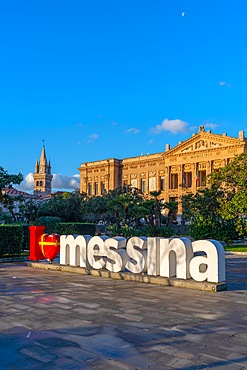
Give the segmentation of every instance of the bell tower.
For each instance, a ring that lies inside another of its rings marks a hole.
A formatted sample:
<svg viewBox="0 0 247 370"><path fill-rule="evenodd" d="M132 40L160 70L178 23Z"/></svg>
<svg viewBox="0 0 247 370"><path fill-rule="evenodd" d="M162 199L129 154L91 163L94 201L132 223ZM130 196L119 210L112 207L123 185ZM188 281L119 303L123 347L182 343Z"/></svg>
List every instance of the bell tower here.
<svg viewBox="0 0 247 370"><path fill-rule="evenodd" d="M34 194L39 195L46 195L51 193L52 189L52 178L50 161L47 161L47 160L44 143L43 144L40 159L41 160L36 159L35 170L33 174L34 182Z"/></svg>

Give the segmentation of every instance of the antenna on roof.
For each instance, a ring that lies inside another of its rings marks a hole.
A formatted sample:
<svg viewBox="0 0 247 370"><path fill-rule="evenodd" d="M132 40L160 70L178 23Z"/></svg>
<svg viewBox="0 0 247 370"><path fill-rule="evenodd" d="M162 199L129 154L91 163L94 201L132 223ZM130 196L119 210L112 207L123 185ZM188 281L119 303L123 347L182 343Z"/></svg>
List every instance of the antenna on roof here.
<svg viewBox="0 0 247 370"><path fill-rule="evenodd" d="M44 139L42 139L43 144L43 148L45 146L44 143Z"/></svg>

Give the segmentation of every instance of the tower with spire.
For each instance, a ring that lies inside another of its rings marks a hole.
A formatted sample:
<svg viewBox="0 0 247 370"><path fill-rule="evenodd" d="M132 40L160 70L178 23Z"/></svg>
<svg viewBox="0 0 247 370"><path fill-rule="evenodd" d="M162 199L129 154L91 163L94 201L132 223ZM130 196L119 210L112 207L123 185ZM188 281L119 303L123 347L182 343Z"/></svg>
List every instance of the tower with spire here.
<svg viewBox="0 0 247 370"><path fill-rule="evenodd" d="M40 160L36 159L35 170L33 174L34 182L34 194L39 195L46 195L51 193L52 189L52 178L50 160L48 162L47 160L44 143L43 141L42 151L41 152Z"/></svg>

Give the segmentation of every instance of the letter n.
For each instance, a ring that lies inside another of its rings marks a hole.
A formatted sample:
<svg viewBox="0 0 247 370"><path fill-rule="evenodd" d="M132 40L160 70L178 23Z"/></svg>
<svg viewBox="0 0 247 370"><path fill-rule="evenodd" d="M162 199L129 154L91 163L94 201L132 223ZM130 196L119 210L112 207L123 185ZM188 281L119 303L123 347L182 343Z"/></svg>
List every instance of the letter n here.
<svg viewBox="0 0 247 370"><path fill-rule="evenodd" d="M193 253L191 241L187 238L175 238L170 241L167 239L160 239L160 276L167 277L175 277L182 279L190 279L189 264L193 257Z"/></svg>

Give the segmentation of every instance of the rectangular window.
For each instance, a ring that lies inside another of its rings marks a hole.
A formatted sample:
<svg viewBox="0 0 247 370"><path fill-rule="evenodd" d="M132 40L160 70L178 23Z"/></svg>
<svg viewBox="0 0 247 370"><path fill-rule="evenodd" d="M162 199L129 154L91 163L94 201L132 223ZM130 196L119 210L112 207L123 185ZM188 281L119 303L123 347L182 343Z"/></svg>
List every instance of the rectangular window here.
<svg viewBox="0 0 247 370"><path fill-rule="evenodd" d="M142 193L145 193L146 191L146 181L147 180L143 179L141 181L141 189Z"/></svg>
<svg viewBox="0 0 247 370"><path fill-rule="evenodd" d="M92 195L92 183L88 183L88 195Z"/></svg>
<svg viewBox="0 0 247 370"><path fill-rule="evenodd" d="M192 186L192 172L184 172L183 177L183 184L185 188L191 188Z"/></svg>
<svg viewBox="0 0 247 370"><path fill-rule="evenodd" d="M94 184L94 194L97 195L98 195L98 184L96 181Z"/></svg>
<svg viewBox="0 0 247 370"><path fill-rule="evenodd" d="M197 179L197 185L198 187L203 186L207 185L206 184L206 170L200 170L202 171L198 171L196 181Z"/></svg>
<svg viewBox="0 0 247 370"><path fill-rule="evenodd" d="M105 192L105 182L101 182L101 194L102 196Z"/></svg>
<svg viewBox="0 0 247 370"><path fill-rule="evenodd" d="M163 177L160 177L160 190L163 191L165 190L165 177L161 176Z"/></svg>
<svg viewBox="0 0 247 370"><path fill-rule="evenodd" d="M131 182L131 187L136 188L137 188L137 179L132 179Z"/></svg>
<svg viewBox="0 0 247 370"><path fill-rule="evenodd" d="M177 189L178 187L178 174L171 174L170 183L170 189Z"/></svg>
<svg viewBox="0 0 247 370"><path fill-rule="evenodd" d="M156 178L154 177L150 177L149 180L149 191L156 191Z"/></svg>

